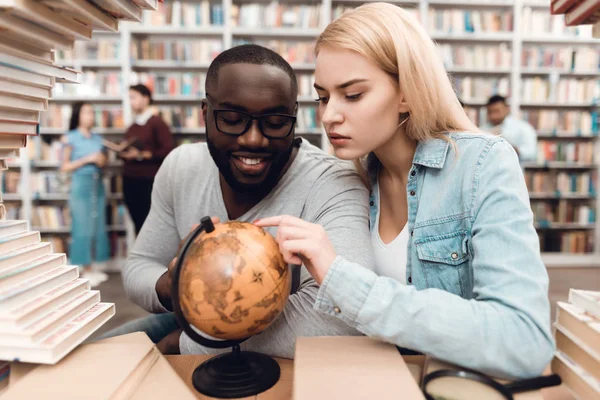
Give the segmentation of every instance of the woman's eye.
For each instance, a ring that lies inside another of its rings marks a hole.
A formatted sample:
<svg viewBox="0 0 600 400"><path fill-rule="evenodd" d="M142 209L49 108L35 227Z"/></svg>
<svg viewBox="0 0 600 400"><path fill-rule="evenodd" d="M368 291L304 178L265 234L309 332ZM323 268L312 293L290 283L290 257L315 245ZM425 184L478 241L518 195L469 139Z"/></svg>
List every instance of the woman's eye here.
<svg viewBox="0 0 600 400"><path fill-rule="evenodd" d="M328 100L328 98L324 96L320 97L318 97L315 101L326 104Z"/></svg>
<svg viewBox="0 0 600 400"><path fill-rule="evenodd" d="M360 94L348 95L346 95L346 98L351 101L354 101L359 99L362 95L362 93L358 93Z"/></svg>

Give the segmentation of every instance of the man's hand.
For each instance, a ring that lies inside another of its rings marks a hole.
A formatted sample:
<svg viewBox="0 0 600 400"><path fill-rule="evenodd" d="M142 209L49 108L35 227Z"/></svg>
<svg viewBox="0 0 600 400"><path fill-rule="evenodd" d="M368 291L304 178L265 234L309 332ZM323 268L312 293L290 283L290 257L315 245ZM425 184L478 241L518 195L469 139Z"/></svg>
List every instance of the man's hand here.
<svg viewBox="0 0 600 400"><path fill-rule="evenodd" d="M171 297L172 279L177 261L177 257L174 257L168 265L168 269L157 281L155 287L159 300L163 306L169 311L173 310ZM179 254L181 248L193 231L197 228L199 224L194 224L186 237L180 241L176 254ZM210 217L214 225L218 224L221 220L217 217Z"/></svg>
<svg viewBox="0 0 600 400"><path fill-rule="evenodd" d="M165 337L156 345L160 352L165 355L170 354L180 354L180 350L179 345L180 337L182 333L182 329L178 329L172 332Z"/></svg>
<svg viewBox="0 0 600 400"><path fill-rule="evenodd" d="M140 151L136 148L134 147L130 147L125 150L119 154L120 157L125 159L127 160L131 160L135 159L140 155Z"/></svg>

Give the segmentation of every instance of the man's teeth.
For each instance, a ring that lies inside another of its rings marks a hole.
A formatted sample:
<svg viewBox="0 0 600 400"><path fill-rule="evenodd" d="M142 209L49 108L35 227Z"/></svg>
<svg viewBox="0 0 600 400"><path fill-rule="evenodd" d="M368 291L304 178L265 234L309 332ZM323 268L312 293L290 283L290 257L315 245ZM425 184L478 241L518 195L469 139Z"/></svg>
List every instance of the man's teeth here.
<svg viewBox="0 0 600 400"><path fill-rule="evenodd" d="M262 158L249 158L239 157L239 158L244 164L251 165L256 165L262 162Z"/></svg>

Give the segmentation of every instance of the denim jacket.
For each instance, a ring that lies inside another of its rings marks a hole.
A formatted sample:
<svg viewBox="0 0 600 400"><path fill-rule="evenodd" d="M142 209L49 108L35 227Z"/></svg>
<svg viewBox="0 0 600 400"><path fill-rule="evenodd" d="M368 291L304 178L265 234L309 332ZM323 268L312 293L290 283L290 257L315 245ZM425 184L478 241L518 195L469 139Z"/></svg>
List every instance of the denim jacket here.
<svg viewBox="0 0 600 400"><path fill-rule="evenodd" d="M451 141L434 139L418 143L407 185L409 241L405 285L391 278L378 276L371 270L338 256L329 270L320 288L314 307L318 310L341 319L363 333L403 347L428 354L442 360L503 378L524 378L539 375L549 364L555 348L551 330L547 272L542 262L525 180L515 150L502 138L485 134L464 132L448 134ZM370 201L371 228L377 215L377 190L372 190ZM375 171L369 167L373 185L377 184Z"/></svg>

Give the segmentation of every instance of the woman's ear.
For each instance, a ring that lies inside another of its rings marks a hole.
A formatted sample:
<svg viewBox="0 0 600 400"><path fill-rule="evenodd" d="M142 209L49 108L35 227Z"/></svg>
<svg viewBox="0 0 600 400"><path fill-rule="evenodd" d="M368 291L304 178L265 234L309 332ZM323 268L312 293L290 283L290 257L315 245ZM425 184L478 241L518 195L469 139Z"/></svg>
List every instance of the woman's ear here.
<svg viewBox="0 0 600 400"><path fill-rule="evenodd" d="M409 112L409 108L404 96L401 92L399 95L398 112L400 114L410 113Z"/></svg>

